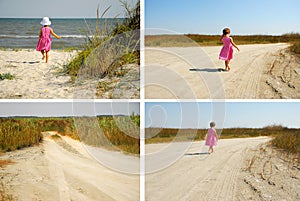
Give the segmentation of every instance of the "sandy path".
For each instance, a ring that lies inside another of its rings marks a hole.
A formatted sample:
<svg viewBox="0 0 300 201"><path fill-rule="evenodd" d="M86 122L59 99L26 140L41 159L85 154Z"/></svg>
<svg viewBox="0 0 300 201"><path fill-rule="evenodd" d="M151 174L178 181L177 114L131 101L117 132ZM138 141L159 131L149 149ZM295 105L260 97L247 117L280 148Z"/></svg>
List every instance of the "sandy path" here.
<svg viewBox="0 0 300 201"><path fill-rule="evenodd" d="M270 139L265 137L261 137L259 138L236 139L220 140L214 154L210 155L206 154L207 150L201 150L204 142L195 142L184 155L184 156L171 166L167 168L152 174L146 175L146 200L206 200L227 201L236 200L237 180L244 162L244 158L247 153L247 150L256 147L260 144L268 141ZM164 144L155 144L151 145L146 145L146 153L153 153L165 146Z"/></svg>
<svg viewBox="0 0 300 201"><path fill-rule="evenodd" d="M241 52L235 51L235 56L231 63L231 72L221 72L217 70L224 67L224 62L217 59L221 47L204 47L168 48L146 48L145 59L146 66L145 69L145 93L146 98L175 98L192 99L213 98L220 99L224 98L229 99L250 99L273 98L300 98L300 83L298 82L300 75L300 63L295 58L291 57L287 51L283 51L289 46L286 44L266 44L262 45L240 45ZM273 63L277 69L276 73L270 73ZM279 76L288 77L292 76L294 78L282 81ZM284 61L274 61L284 57Z"/></svg>
<svg viewBox="0 0 300 201"><path fill-rule="evenodd" d="M73 90L69 76L59 74L59 72L63 67L72 57L75 53L59 51L54 50L50 51L49 63L47 64L41 60L41 55L39 52L32 50L22 50L18 51L0 51L0 73L9 73L15 76L16 78L12 80L5 80L1 81L0 97L3 98L73 98Z"/></svg>
<svg viewBox="0 0 300 201"><path fill-rule="evenodd" d="M20 201L40 200L47 201L62 200L60 201L71 200L77 201L82 200L92 201L105 200L139 200L139 176L124 174L114 171L103 166L93 159L80 144L80 143L69 138L63 137L65 145L59 144L51 139L46 137L42 145L21 150L5 154L3 157L9 158L16 163L7 167L0 172L4 181L5 185L14 196L18 197ZM126 157L130 160L139 160L132 157Z"/></svg>

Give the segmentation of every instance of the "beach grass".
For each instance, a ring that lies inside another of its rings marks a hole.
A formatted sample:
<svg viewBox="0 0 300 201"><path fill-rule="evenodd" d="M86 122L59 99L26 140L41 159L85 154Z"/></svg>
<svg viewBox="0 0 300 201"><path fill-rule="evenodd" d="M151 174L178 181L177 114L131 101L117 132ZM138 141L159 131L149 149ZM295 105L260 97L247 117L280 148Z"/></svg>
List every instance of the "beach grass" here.
<svg viewBox="0 0 300 201"><path fill-rule="evenodd" d="M16 77L15 76L9 73L0 73L0 80L6 80L4 79L12 80Z"/></svg>
<svg viewBox="0 0 300 201"><path fill-rule="evenodd" d="M297 154L300 158L300 130L295 130L292 132L282 133L274 137L271 142L272 146L289 153L292 154Z"/></svg>
<svg viewBox="0 0 300 201"><path fill-rule="evenodd" d="M294 41L290 47L290 51L297 54L300 54L300 41L296 41L295 43Z"/></svg>
<svg viewBox="0 0 300 201"><path fill-rule="evenodd" d="M140 3L138 2L134 8L130 8L125 1L121 1L126 13L125 14L125 18L121 24L115 24L113 28L109 27L105 24L100 29L98 21L104 17L106 12L110 9L110 7L106 8L104 12L99 17L99 7L97 10L96 30L92 38L87 35L83 50L79 52L77 56L64 67L64 72L70 75L73 82L75 81L80 69L84 67L84 75L88 77L103 77L114 72L116 68L121 68L123 65L133 63L139 63L140 58L139 51L139 38L140 18ZM119 55L119 49L125 49L120 58Z"/></svg>
<svg viewBox="0 0 300 201"><path fill-rule="evenodd" d="M42 141L41 126L38 122L27 119L20 120L18 119L2 119L4 118L0 119L0 150L3 152L9 151L13 151L17 149L20 149L24 147L28 147L37 144Z"/></svg>
<svg viewBox="0 0 300 201"><path fill-rule="evenodd" d="M121 151L131 154L139 154L139 126L140 116L133 114L129 116L119 116L115 117L111 116L87 117L78 117L74 118L68 117L48 117L38 118L36 117L0 118L0 151L4 152L11 151L39 144L43 139L42 132L51 131L56 131L61 135L70 137L76 140L79 140L86 144L99 147L109 148L109 145L117 148ZM59 137L53 136L56 140Z"/></svg>
<svg viewBox="0 0 300 201"><path fill-rule="evenodd" d="M222 45L222 42L220 41L221 37L220 35L211 35L189 34L185 34L183 35L149 35L145 36L145 46L152 47L178 47L201 46L215 46ZM234 35L232 36L234 40L237 45L256 44L280 43L292 43L296 41L300 41L300 34L296 33L290 33L288 34L284 34L279 36L265 35Z"/></svg>

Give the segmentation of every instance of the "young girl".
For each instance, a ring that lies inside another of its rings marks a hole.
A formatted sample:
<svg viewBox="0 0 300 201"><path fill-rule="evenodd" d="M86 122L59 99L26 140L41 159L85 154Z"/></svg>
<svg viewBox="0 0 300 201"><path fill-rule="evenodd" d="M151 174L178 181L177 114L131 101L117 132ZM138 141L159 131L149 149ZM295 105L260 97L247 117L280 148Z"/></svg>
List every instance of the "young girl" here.
<svg viewBox="0 0 300 201"><path fill-rule="evenodd" d="M48 17L44 17L41 23L43 26L40 31L38 44L37 45L36 49L37 51L41 51L42 55L42 59L43 61L46 57L46 63L48 63L49 54L47 53L50 51L51 47L52 39L50 35L50 34L59 39L62 37L54 33L53 29L49 27L51 24L51 22Z"/></svg>
<svg viewBox="0 0 300 201"><path fill-rule="evenodd" d="M221 40L223 43L223 47L219 55L219 59L224 60L225 60L225 71L229 71L231 69L229 65L230 61L233 57L233 47L234 47L239 51L240 51L239 49L233 41L233 40L230 36L230 30L229 28L225 28L224 30L223 28L223 34Z"/></svg>
<svg viewBox="0 0 300 201"><path fill-rule="evenodd" d="M218 138L217 135L215 128L215 123L213 122L210 123L210 128L209 128L207 133L206 136L206 140L205 145L209 146L209 151L208 149L209 154L213 153L213 145L214 147L217 143Z"/></svg>

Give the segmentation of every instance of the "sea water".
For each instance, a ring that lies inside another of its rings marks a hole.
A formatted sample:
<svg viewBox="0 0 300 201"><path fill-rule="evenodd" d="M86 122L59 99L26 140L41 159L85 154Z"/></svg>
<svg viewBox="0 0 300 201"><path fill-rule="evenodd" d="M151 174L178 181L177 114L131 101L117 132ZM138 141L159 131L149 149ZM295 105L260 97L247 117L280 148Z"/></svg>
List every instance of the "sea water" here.
<svg viewBox="0 0 300 201"><path fill-rule="evenodd" d="M112 28L116 24L121 24L124 19L116 18L118 19L99 19L98 21L95 19L50 19L52 23L50 27L53 29L56 34L62 36L60 40L52 36L53 40L52 49L63 49L72 47L80 49L82 48L84 43L87 41L88 37L92 38L94 36L97 22L98 22L100 29L107 28ZM24 18L26 19L14 18L0 18L0 48L26 48L35 49L38 41L40 30L42 26L40 23L42 19L32 19Z"/></svg>

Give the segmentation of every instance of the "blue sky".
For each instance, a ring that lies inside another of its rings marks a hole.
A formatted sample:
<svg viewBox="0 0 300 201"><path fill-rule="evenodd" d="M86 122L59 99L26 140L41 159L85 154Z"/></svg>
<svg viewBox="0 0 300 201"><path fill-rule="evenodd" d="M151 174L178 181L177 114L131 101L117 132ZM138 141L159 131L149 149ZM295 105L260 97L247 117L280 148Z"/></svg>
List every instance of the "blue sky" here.
<svg viewBox="0 0 300 201"><path fill-rule="evenodd" d="M225 0L145 0L145 28L155 28L166 29L181 33L215 34L221 34L222 29L225 27L230 27L233 34L241 34L245 35L250 34L263 34L278 35L291 32L300 32L300 11L299 13L300 4L300 0Z"/></svg>
<svg viewBox="0 0 300 201"><path fill-rule="evenodd" d="M17 18L40 18L44 16L48 16L51 18L96 18L96 10L99 4L100 11L100 15L108 6L112 6L105 17L116 17L117 15L121 15L118 17L123 17L124 9L121 5L119 0L0 0L0 18L6 17ZM125 0L131 5L135 5L138 0Z"/></svg>
<svg viewBox="0 0 300 201"><path fill-rule="evenodd" d="M63 116L89 116L119 114L126 115L130 115L133 111L135 114L139 114L139 103L130 102L132 103L125 102L115 103L96 103L92 101L82 102L75 102L69 101L71 102L0 102L0 117L17 116L41 116L39 117L46 116L50 117L52 116L56 117Z"/></svg>
<svg viewBox="0 0 300 201"><path fill-rule="evenodd" d="M241 102L219 103L210 103L206 102L198 103L174 103L147 103L145 107L145 114L146 118L145 127L152 127L183 128L207 128L210 121L214 120L219 128L245 127L248 128L258 128L274 124L281 124L281 125L293 128L300 128L299 114L300 112L300 102L297 103L293 102Z"/></svg>

